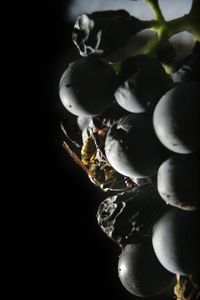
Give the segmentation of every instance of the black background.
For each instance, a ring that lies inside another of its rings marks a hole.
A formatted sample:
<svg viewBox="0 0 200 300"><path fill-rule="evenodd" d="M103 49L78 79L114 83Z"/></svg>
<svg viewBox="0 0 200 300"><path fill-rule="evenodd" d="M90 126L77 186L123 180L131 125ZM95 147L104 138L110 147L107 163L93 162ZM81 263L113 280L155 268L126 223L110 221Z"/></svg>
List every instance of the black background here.
<svg viewBox="0 0 200 300"><path fill-rule="evenodd" d="M99 203L105 196L97 191L89 181L87 177L65 152L61 145L63 137L60 128L60 122L66 113L58 98L58 83L61 75L69 62L78 55L71 41L71 25L66 22L66 1L21 1L13 2L8 1L1 9L2 20L1 49L1 158L0 243L0 272L1 276L0 285L0 294L38 297L38 295L51 296L68 296L71 292L73 296L90 297L104 296L112 291L117 295L121 287L118 283L116 266L119 249L102 233L97 224L95 215Z"/></svg>
<svg viewBox="0 0 200 300"><path fill-rule="evenodd" d="M68 63L78 55L71 41L71 25L66 22L66 1L30 1L8 1L1 9L2 20L1 29L1 99L1 188L0 211L0 264L1 284L0 293L6 292L6 295L37 297L42 296L86 297L95 299L99 297L118 299L136 299L121 286L117 274L117 259L120 252L117 246L104 235L99 228L96 221L96 212L99 202L105 198L104 194L98 191L89 181L87 177L65 152L61 146L63 137L60 128L60 122L66 113L59 100L58 93L58 83L61 75Z"/></svg>

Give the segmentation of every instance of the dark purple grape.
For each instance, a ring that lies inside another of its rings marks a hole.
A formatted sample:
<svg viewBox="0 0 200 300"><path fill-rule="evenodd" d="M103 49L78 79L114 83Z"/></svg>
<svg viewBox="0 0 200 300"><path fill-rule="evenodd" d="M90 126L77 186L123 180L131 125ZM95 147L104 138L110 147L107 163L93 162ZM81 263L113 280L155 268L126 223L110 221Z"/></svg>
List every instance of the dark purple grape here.
<svg viewBox="0 0 200 300"><path fill-rule="evenodd" d="M164 148L157 138L153 129L152 118L151 116L143 114L130 114L112 125L108 132L105 142L105 152L108 160L115 170L124 175L130 177L146 177L154 175L160 165L169 155L168 150Z"/></svg>
<svg viewBox="0 0 200 300"><path fill-rule="evenodd" d="M165 201L167 203L176 207L186 210L195 210L199 209L200 205L200 200L198 195L200 174L199 169L199 157L191 154L187 154L183 155L178 154L173 156L167 160L163 163L161 165L158 171L157 182L158 190L161 196Z"/></svg>
<svg viewBox="0 0 200 300"><path fill-rule="evenodd" d="M117 99L118 104L128 111L135 113L140 113L148 111L153 109L160 98L163 94L167 91L169 83L169 79L164 69L158 60L148 55L140 55L131 57L123 61L121 67L119 75L120 79L120 83L115 93L116 101Z"/></svg>
<svg viewBox="0 0 200 300"><path fill-rule="evenodd" d="M200 83L200 43L198 42L197 41L193 50L192 54L191 54L183 59L181 62L179 62L178 70L174 73L172 74L172 78L174 82L184 83L189 82L196 82Z"/></svg>
<svg viewBox="0 0 200 300"><path fill-rule="evenodd" d="M80 130L83 131L87 129L90 124L92 117L77 117L77 124Z"/></svg>
<svg viewBox="0 0 200 300"><path fill-rule="evenodd" d="M148 297L157 295L163 292L171 283L174 279L174 275L166 270L160 263L157 258L153 250L151 238L149 237L143 237L133 244L129 244L123 249L121 254L119 258L118 267L118 271L120 280L124 287L131 293L137 296L142 297Z"/></svg>
<svg viewBox="0 0 200 300"><path fill-rule="evenodd" d="M169 43L167 43L167 44L160 47L157 51L156 55L159 61L162 62L162 63L167 65L172 63L175 58L176 55L175 50L171 44Z"/></svg>
<svg viewBox="0 0 200 300"><path fill-rule="evenodd" d="M62 75L59 86L59 92L60 98L65 108L73 114L79 116L91 116L98 115L102 113L110 106L114 99L114 92L116 85L116 75L114 70L109 64L102 60L92 57L94 58L84 58L74 62L70 64L66 71Z"/></svg>
<svg viewBox="0 0 200 300"><path fill-rule="evenodd" d="M174 207L170 207L168 211L164 213L162 217L158 220L154 226L153 231L153 244L154 250L159 260L164 267L171 272L183 275L189 275L193 273L198 272L200 268L200 255L199 257L200 249L199 237L200 235L200 215L198 211L192 212L185 211Z"/></svg>
<svg viewBox="0 0 200 300"><path fill-rule="evenodd" d="M174 73L172 74L172 78L174 82L182 83L187 82L192 82L196 81L194 77L193 71L193 60L191 59L188 63L183 65L183 66Z"/></svg>
<svg viewBox="0 0 200 300"><path fill-rule="evenodd" d="M142 235L147 232L151 232L151 228L159 214L160 211L163 207L163 202L156 188L151 184L147 184L143 186L138 186L128 191L115 195L109 197L104 200L99 206L97 213L97 221L101 228L106 234L110 238L120 244L125 244L133 240L139 236L137 235Z"/></svg>
<svg viewBox="0 0 200 300"><path fill-rule="evenodd" d="M157 105L154 111L153 120L154 128L157 135L162 144L169 149L175 152L184 154L186 153L190 153L199 149L199 136L200 114L200 103L199 99L200 91L200 84L196 83L186 83L177 86L168 91L160 100Z"/></svg>
<svg viewBox="0 0 200 300"><path fill-rule="evenodd" d="M110 10L106 11L100 11L94 12L90 14L84 14L78 17L75 23L72 38L73 41L77 47L81 56L86 56L94 54L97 55L104 56L108 55L122 47L123 47L127 44L131 37L146 26L146 22L140 20L130 15L127 11L123 10Z"/></svg>

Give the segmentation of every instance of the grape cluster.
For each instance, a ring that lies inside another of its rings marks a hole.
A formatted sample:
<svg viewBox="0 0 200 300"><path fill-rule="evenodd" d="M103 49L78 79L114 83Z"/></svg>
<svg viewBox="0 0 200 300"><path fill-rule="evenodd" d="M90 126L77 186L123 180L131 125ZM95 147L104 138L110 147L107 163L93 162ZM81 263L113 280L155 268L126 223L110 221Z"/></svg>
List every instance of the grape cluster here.
<svg viewBox="0 0 200 300"><path fill-rule="evenodd" d="M152 21L142 21L130 15L125 10L98 12L79 16L74 25L73 40L83 58L71 63L62 75L59 86L60 98L66 109L70 112L62 124L62 128L72 146L64 142L65 148L74 159L87 173L92 182L110 194L99 206L97 213L97 221L103 231L122 248L118 264L118 272L120 281L129 292L137 296L144 297L154 296L175 285L175 293L178 299L188 300L198 299L195 291L200 289L199 283L200 263L200 247L198 242L200 234L200 200L198 196L199 170L200 80L200 67L199 20L196 15L200 10L200 1L194 1L189 16L191 23L188 30L193 33L196 43L192 53L181 61L174 61L173 55L171 66L167 65L163 62L169 61L166 49L172 49L168 38L179 30L180 20L171 23L165 21L157 0L146 0L154 10L157 19ZM130 38L145 28L154 29L157 33L148 44L130 57L124 57L124 51L120 61L112 62L112 53L120 49L129 42ZM187 285L181 282L190 282L192 293L187 297Z"/></svg>

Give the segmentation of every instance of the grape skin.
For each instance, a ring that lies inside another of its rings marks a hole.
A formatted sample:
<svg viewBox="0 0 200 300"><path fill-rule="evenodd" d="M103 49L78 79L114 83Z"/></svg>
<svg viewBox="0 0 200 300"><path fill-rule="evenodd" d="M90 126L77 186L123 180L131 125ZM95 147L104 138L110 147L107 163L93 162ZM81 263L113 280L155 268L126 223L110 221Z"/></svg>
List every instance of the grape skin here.
<svg viewBox="0 0 200 300"><path fill-rule="evenodd" d="M172 74L172 78L174 82L184 83L185 82L196 82L200 83L200 74L199 70L200 66L200 43L198 42L197 41L193 50L192 54L186 57L180 62L178 70L174 73Z"/></svg>
<svg viewBox="0 0 200 300"><path fill-rule="evenodd" d="M200 259L199 255L200 251L199 238L200 233L199 218L200 216L198 211L192 212L185 211L174 207L170 207L156 223L153 229L153 238L152 238L154 250L160 262L166 269L175 274L188 275L199 271L200 265Z"/></svg>
<svg viewBox="0 0 200 300"><path fill-rule="evenodd" d="M108 132L105 142L105 152L108 160L115 170L124 175L130 177L146 177L154 175L157 171L161 163L170 155L168 150L164 148L157 138L155 134L153 129L152 120L151 116L143 114L130 114L112 125Z"/></svg>
<svg viewBox="0 0 200 300"><path fill-rule="evenodd" d="M137 296L142 297L148 297L157 295L164 291L170 284L174 278L174 275L169 272L164 268L162 266L156 257L155 253L154 253L151 241L151 237L143 237L135 243L126 245L121 254L119 258L118 267L118 272L120 280L124 287L131 293Z"/></svg>
<svg viewBox="0 0 200 300"><path fill-rule="evenodd" d="M157 182L158 191L165 202L181 209L188 210L195 210L199 209L200 202L198 193L199 185L199 157L189 154L182 155L178 154L171 157L163 163L161 165L158 171Z"/></svg>
<svg viewBox="0 0 200 300"><path fill-rule="evenodd" d="M155 131L159 139L164 146L173 151L177 153L187 154L199 150L199 136L200 114L200 104L199 100L200 88L200 84L196 83L186 83L177 86L173 88L164 95L160 100L156 106L154 111L153 118L153 123Z"/></svg>
<svg viewBox="0 0 200 300"><path fill-rule="evenodd" d="M119 78L120 83L115 93L115 97L119 105L128 111L134 113L142 113L153 109L160 98L168 89L169 81L164 69L158 60L148 55L139 55L127 59L123 61L121 67L119 75L120 79Z"/></svg>
<svg viewBox="0 0 200 300"><path fill-rule="evenodd" d="M114 99L114 92L116 85L116 76L115 72L111 66L106 62L102 60L95 58L84 58L70 64L69 66L63 74L60 81L59 88L59 93L61 101L66 109L74 115L86 117L98 115L102 113L110 106Z"/></svg>

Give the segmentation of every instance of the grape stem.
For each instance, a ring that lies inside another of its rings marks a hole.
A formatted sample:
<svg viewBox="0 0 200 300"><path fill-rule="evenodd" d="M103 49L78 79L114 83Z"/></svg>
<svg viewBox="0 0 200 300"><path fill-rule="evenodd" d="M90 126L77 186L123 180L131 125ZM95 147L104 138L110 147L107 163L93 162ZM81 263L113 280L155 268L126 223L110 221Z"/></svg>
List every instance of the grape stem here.
<svg viewBox="0 0 200 300"><path fill-rule="evenodd" d="M153 12L155 16L156 20L158 20L160 22L164 22L165 20L161 10L159 4L158 0L146 0L147 4L149 5Z"/></svg>
<svg viewBox="0 0 200 300"><path fill-rule="evenodd" d="M159 6L158 0L146 0L153 12L156 18L155 20L146 21L146 28L150 29L156 32L155 34L148 42L143 48L139 49L138 54L150 54L155 56L156 53L159 48L174 35L180 32L187 31L192 33L194 40L200 41L200 0L193 0L192 6L190 12L181 17L168 21L166 21L163 15Z"/></svg>
<svg viewBox="0 0 200 300"><path fill-rule="evenodd" d="M200 42L200 0L193 0L191 8L188 14L186 14L178 18L170 20L171 21L166 21L162 13L158 0L145 0L150 7L154 14L155 19L151 20L140 20L143 24L143 29L149 29L155 32L155 35L146 43L144 47L142 47L132 54L133 56L141 54L149 54L156 57L158 51L161 47L170 43L169 39L174 35L181 32L185 31L189 32L193 35L193 39ZM174 72L173 66L169 65L163 65L168 74ZM121 61L125 58L123 57L120 59L122 60L115 63L115 69L117 72L120 68Z"/></svg>
<svg viewBox="0 0 200 300"><path fill-rule="evenodd" d="M183 31L189 31L189 26L190 28L189 21L189 15L185 15L181 17L170 21L166 21L161 23L158 21L151 21L149 22L149 26L148 28L155 31L156 33L143 48L139 50L141 52L145 54L149 53L150 54L154 55L160 47L161 46L171 37L176 34ZM190 30L191 32L191 27Z"/></svg>

